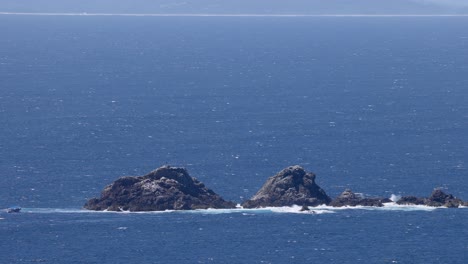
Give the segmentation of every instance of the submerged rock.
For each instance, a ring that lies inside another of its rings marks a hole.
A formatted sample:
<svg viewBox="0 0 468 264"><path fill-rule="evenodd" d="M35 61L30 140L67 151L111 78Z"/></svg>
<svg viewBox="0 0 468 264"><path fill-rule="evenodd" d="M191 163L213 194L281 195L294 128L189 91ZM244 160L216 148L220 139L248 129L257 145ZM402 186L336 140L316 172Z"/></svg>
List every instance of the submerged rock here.
<svg viewBox="0 0 468 264"><path fill-rule="evenodd" d="M435 207L443 207L456 208L460 206L464 206L467 202L464 202L460 199L453 196L454 195L444 193L441 189L435 189L432 193L428 198L421 198L413 196L406 196L397 201L397 204L406 205L423 205Z"/></svg>
<svg viewBox="0 0 468 264"><path fill-rule="evenodd" d="M235 208L236 204L225 200L208 188L202 183L189 175L186 169L168 166L164 166L155 170L144 176L132 177L131 176L121 177L111 184L105 187L101 194L101 198L91 198L84 206L85 209L101 211L105 210L114 211L153 211L176 210L186 210L216 208Z"/></svg>
<svg viewBox="0 0 468 264"><path fill-rule="evenodd" d="M328 205L335 207L352 206L352 207L357 206L372 206L379 207L383 206L383 203L387 203L392 201L388 198L366 198L360 195L354 193L349 189L347 189L342 193Z"/></svg>
<svg viewBox="0 0 468 264"><path fill-rule="evenodd" d="M273 207L299 205L306 206L317 206L323 204L328 204L331 200L329 196L315 182L316 175L310 172L306 172L302 167L296 165L287 168L283 170L276 175L269 178L259 191L249 200L248 200L241 204L245 208Z"/></svg>

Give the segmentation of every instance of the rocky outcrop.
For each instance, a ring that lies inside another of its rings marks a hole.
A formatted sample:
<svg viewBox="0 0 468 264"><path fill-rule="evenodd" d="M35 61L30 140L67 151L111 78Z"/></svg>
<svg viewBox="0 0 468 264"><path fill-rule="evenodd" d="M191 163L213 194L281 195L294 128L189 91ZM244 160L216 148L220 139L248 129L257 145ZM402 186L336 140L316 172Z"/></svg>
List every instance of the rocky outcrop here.
<svg viewBox="0 0 468 264"><path fill-rule="evenodd" d="M426 205L431 206L437 207L442 206L451 208L456 207L463 205L463 201L460 199L455 197L451 194L446 194L442 191L439 189L435 189L432 193L430 197L426 200Z"/></svg>
<svg viewBox="0 0 468 264"><path fill-rule="evenodd" d="M236 204L225 200L208 188L202 183L189 175L186 169L168 166L164 166L155 170L144 176L134 177L121 177L111 184L105 187L100 198L94 198L89 200L84 206L85 209L101 211L105 210L112 211L153 211L176 210L186 210L216 208L235 208Z"/></svg>
<svg viewBox="0 0 468 264"><path fill-rule="evenodd" d="M425 198L423 198L412 196L403 196L405 197L401 197L396 203L402 205L424 205L425 203Z"/></svg>
<svg viewBox="0 0 468 264"><path fill-rule="evenodd" d="M406 196L397 201L397 204L404 205L423 205L435 207L443 207L456 208L460 206L466 206L466 202L463 202L461 199L457 198L450 194L445 194L441 189L435 189L432 193L428 198L420 198L413 196Z"/></svg>
<svg viewBox="0 0 468 264"><path fill-rule="evenodd" d="M446 194L439 189L437 189L432 192L431 196L427 198L423 198L412 196L405 196L400 198L396 203L402 205L422 205L436 207L443 207L456 208L460 206L466 206L467 203L462 201L461 199L457 198L450 194ZM334 207L353 206L369 206L380 207L384 205L384 203L389 203L393 201L388 198L369 198L363 197L352 192L351 190L347 189L342 194L332 201L329 205Z"/></svg>
<svg viewBox="0 0 468 264"><path fill-rule="evenodd" d="M85 209L101 211L150 211L203 209L212 208L235 208L236 204L225 200L208 188L202 183L189 175L187 169L167 166L163 166L143 176L132 177L130 176L122 177L104 188L99 198L92 198L84 205ZM380 207L392 200L385 198L370 198L354 193L349 188L333 200L315 182L316 174L305 171L302 167L295 165L281 171L276 175L269 178L259 191L249 200L242 203L243 208L277 207L297 205L302 206L301 211L310 211L309 206L313 207L325 204L335 207L352 206L365 206ZM456 208L462 206L468 206L468 203L450 194L446 194L439 189L435 189L428 198L423 198L412 196L401 197L396 203L402 205L423 205L437 207L445 207Z"/></svg>
<svg viewBox="0 0 468 264"><path fill-rule="evenodd" d="M347 189L342 193L329 204L330 206L337 207L352 206L350 207L359 206L370 206L381 207L385 203L391 202L391 200L387 198L367 198L360 195L353 193L351 190Z"/></svg>
<svg viewBox="0 0 468 264"><path fill-rule="evenodd" d="M276 175L269 178L259 191L249 200L242 203L243 208L277 207L284 206L300 205L305 206L316 206L330 203L331 199L315 182L316 175L310 172L306 172L301 166L292 166L283 170Z"/></svg>

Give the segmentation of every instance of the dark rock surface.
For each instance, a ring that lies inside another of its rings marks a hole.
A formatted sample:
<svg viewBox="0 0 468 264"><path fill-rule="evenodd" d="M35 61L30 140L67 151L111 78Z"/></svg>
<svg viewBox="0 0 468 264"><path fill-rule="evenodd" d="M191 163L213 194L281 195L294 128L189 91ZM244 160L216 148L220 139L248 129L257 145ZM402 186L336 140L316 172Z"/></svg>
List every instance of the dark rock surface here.
<svg viewBox="0 0 468 264"><path fill-rule="evenodd" d="M361 196L354 193L351 190L347 189L342 193L328 205L335 207L352 206L372 206L379 207L383 206L383 203L391 202L391 200L387 198L366 198Z"/></svg>
<svg viewBox="0 0 468 264"><path fill-rule="evenodd" d="M454 195L444 193L441 189L435 189L432 193L428 198L421 198L413 196L406 196L397 201L397 204L408 205L423 205L435 207L442 207L456 208L462 206L466 204L466 202L464 202L460 199L453 196Z"/></svg>
<svg viewBox="0 0 468 264"><path fill-rule="evenodd" d="M455 208L460 206L464 204L462 200L457 198L450 194L446 194L442 191L439 189L435 189L437 190L434 190L429 198L427 198L425 204L429 206L438 207L443 206L451 208Z"/></svg>
<svg viewBox="0 0 468 264"><path fill-rule="evenodd" d="M101 198L94 198L89 200L84 206L85 209L101 211L105 210L114 211L152 211L175 210L185 210L215 208L235 208L236 204L225 200L208 188L202 183L189 175L186 169L182 168L164 166L155 170L144 176L134 177L127 176L119 178L113 183L105 187L101 194Z"/></svg>
<svg viewBox="0 0 468 264"><path fill-rule="evenodd" d="M223 199L195 178L191 177L184 168L163 166L144 176L131 177L131 176L122 177L104 188L99 198L92 198L84 205L85 209L101 211L150 211L203 209L212 208L235 208L236 204ZM301 166L292 166L283 170L276 175L269 178L259 191L249 200L242 203L243 208L276 207L298 205L302 206L301 211L309 211L309 206L313 207L325 204L335 207L352 206L369 206L380 207L391 200L387 198L368 198L354 193L350 190L346 190L333 200L315 183L316 174L305 171ZM399 199L396 203L402 205L423 205L437 207L445 207L456 208L462 206L468 206L468 203L450 194L446 194L439 189L435 189L427 199L413 196L406 196Z"/></svg>
<svg viewBox="0 0 468 264"><path fill-rule="evenodd" d="M307 206L316 206L330 203L331 199L315 182L316 175L306 171L301 167L296 165L287 168L283 170L276 175L269 178L259 191L249 200L248 200L241 204L245 208L274 207L298 205Z"/></svg>
<svg viewBox="0 0 468 264"><path fill-rule="evenodd" d="M403 196L405 197L401 197L396 203L402 205L424 205L425 203L425 198L421 198L413 196Z"/></svg>

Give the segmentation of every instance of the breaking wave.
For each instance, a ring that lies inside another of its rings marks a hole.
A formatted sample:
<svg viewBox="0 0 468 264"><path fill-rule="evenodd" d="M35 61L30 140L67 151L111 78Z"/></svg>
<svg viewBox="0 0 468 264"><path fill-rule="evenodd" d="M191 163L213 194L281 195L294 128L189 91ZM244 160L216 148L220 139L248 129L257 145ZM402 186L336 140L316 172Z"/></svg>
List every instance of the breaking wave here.
<svg viewBox="0 0 468 264"><path fill-rule="evenodd" d="M401 195L398 195L392 194L390 198L391 201L396 202L401 199Z"/></svg>
<svg viewBox="0 0 468 264"><path fill-rule="evenodd" d="M383 207L377 207L361 206L351 207L347 206L343 207L334 207L323 205L315 207L310 207L308 211L301 211L302 206L280 207L270 207L251 209L246 209L239 206L234 209L204 209L180 211L176 210L157 211L145 212L132 212L126 211L122 212L104 211L94 211L76 208L23 208L22 213L50 214L59 213L71 214L75 213L82 214L166 214L170 213L177 214L228 214L237 213L245 215L249 215L275 213L279 214L283 213L290 214L312 214L310 215L320 214L337 213L341 211L350 210L386 211L430 211L448 209L445 207L433 207L422 205L400 205L392 202L390 203L385 203ZM458 209L464 209L468 207L462 206Z"/></svg>

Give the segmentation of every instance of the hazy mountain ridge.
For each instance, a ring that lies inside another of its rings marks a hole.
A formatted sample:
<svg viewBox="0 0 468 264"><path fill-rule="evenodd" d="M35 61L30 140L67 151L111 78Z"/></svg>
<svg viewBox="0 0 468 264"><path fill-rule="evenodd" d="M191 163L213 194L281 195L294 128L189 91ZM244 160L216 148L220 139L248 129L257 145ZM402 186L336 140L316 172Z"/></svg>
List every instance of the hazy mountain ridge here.
<svg viewBox="0 0 468 264"><path fill-rule="evenodd" d="M274 0L242 0L234 1L212 0L181 0L177 1L163 0L136 0L132 1L124 0L84 0L80 1L62 0L27 0L21 1L5 0L0 3L0 12L77 12L100 13L162 13L166 14L183 13L195 14L199 13L208 14L378 14L468 14L468 0L352 0L333 0L329 1L311 0L292 0L288 1Z"/></svg>

